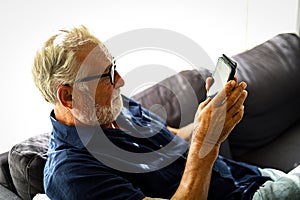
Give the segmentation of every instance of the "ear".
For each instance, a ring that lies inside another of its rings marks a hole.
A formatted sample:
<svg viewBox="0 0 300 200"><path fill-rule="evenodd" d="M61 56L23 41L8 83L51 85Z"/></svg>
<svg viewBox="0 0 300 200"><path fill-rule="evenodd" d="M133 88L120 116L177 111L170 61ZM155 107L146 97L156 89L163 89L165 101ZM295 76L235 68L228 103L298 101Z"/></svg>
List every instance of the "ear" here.
<svg viewBox="0 0 300 200"><path fill-rule="evenodd" d="M61 105L70 109L72 109L72 87L68 85L62 85L61 87L60 85L57 91L57 93L58 101L59 101Z"/></svg>

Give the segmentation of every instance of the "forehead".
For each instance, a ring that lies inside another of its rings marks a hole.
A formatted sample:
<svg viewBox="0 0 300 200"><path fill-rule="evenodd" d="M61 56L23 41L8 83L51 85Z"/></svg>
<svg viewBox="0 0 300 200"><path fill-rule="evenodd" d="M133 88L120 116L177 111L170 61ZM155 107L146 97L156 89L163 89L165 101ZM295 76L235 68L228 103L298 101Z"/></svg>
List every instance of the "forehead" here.
<svg viewBox="0 0 300 200"><path fill-rule="evenodd" d="M106 68L110 66L112 62L112 58L110 54L107 50L105 46L97 44L87 44L83 46L82 46L77 53L76 57L78 62L80 63L77 77L81 77L79 78L85 77L91 75L95 75L101 73L103 73L106 69Z"/></svg>

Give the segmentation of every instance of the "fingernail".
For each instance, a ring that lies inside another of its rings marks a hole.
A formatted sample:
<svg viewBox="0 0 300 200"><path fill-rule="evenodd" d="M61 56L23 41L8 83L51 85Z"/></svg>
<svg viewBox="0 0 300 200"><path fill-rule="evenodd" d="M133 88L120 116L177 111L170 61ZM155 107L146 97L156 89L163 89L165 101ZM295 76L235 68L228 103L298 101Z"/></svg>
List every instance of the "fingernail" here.
<svg viewBox="0 0 300 200"><path fill-rule="evenodd" d="M247 85L245 82L242 82L241 85L243 88L244 89L246 89Z"/></svg>
<svg viewBox="0 0 300 200"><path fill-rule="evenodd" d="M233 88L235 85L235 81L231 80L230 84Z"/></svg>

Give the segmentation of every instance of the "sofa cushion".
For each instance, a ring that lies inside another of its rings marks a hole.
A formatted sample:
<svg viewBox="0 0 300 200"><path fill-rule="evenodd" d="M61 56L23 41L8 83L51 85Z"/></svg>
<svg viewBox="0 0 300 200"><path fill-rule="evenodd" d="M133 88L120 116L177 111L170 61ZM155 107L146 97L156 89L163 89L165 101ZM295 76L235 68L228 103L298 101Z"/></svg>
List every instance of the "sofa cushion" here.
<svg viewBox="0 0 300 200"><path fill-rule="evenodd" d="M299 93L300 89L300 43L298 35L286 33L278 35L273 38L250 50L244 52L232 57L238 62L237 75L240 81L246 81L248 84L248 96L245 103L245 114L243 119L235 128L229 137L233 155L239 156L251 150L267 144L282 134L296 121L300 118L300 97Z"/></svg>
<svg viewBox="0 0 300 200"><path fill-rule="evenodd" d="M9 153L9 157L8 157L10 173L17 192L22 199L31 199L38 193L44 193L43 184L43 171L44 167L47 157L47 152L49 140L49 133L38 135L30 138L20 143L13 146Z"/></svg>
<svg viewBox="0 0 300 200"><path fill-rule="evenodd" d="M14 193L7 188L2 186L1 184L0 187L0 199L3 200L23 200Z"/></svg>
<svg viewBox="0 0 300 200"><path fill-rule="evenodd" d="M144 107L157 114L167 121L165 122L170 126L178 128L188 124L192 122L199 103L203 101L206 97L205 82L206 78L211 75L210 71L203 69L199 70L188 70L180 72L168 78L163 80L151 87L131 97L141 103Z"/></svg>
<svg viewBox="0 0 300 200"><path fill-rule="evenodd" d="M236 157L236 160L249 163L254 164L261 167L268 167L279 169L285 172L288 172L300 164L300 119L295 124L285 131L285 134L281 135L275 140L269 144L253 150L240 156L241 157Z"/></svg>
<svg viewBox="0 0 300 200"><path fill-rule="evenodd" d="M5 187L14 192L16 192L12 179L12 178L10 174L8 160L8 156L9 152L5 152L5 153L0 154L0 184Z"/></svg>

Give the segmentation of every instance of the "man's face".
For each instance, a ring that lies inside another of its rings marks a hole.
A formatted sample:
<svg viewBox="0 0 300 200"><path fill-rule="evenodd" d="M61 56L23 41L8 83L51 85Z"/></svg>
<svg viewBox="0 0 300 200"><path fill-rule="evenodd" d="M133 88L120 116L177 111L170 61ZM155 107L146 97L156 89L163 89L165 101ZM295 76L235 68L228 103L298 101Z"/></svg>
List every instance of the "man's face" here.
<svg viewBox="0 0 300 200"><path fill-rule="evenodd" d="M87 45L80 51L77 57L81 64L77 75L76 80L84 80L77 82L75 81L73 89L73 107L72 111L73 115L80 124L89 125L105 125L114 121L120 113L123 106L122 100L120 92L120 87L124 85L124 81L116 71L115 76L114 84L111 83L110 75L103 77L99 76L103 74L110 74L109 72L114 65L109 55L106 55L99 46Z"/></svg>

